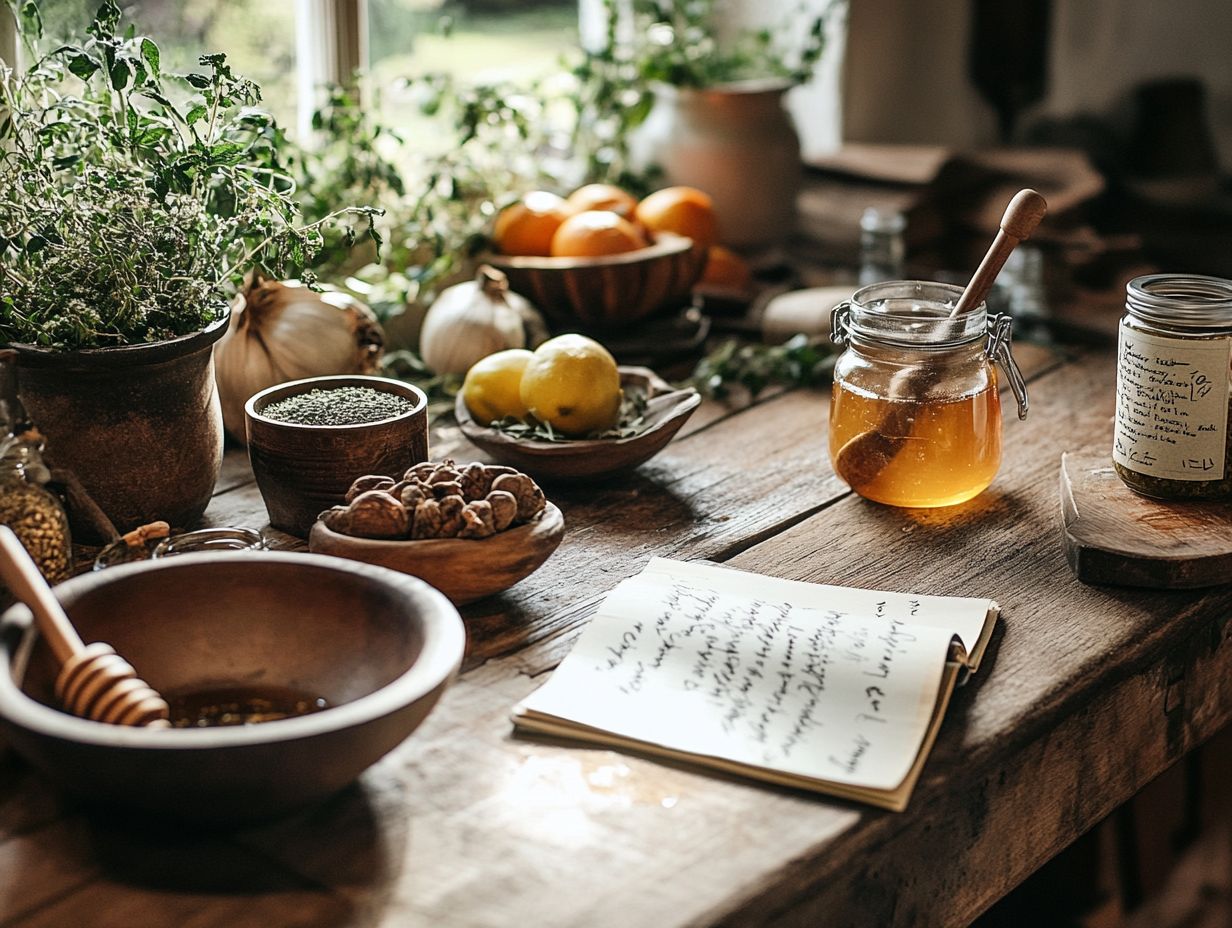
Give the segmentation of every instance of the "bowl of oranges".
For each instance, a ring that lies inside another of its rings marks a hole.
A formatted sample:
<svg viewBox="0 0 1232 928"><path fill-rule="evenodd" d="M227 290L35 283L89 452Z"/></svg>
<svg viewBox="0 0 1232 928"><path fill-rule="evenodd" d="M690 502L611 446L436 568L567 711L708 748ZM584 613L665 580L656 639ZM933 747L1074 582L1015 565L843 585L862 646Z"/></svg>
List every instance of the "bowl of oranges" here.
<svg viewBox="0 0 1232 928"><path fill-rule="evenodd" d="M546 191L532 191L498 213L491 238L498 253L483 256L485 261L506 273L511 289L527 298L555 323L598 329L626 326L659 312L687 305L694 285L702 276L712 247L718 242L718 228L711 198L703 192L690 187L670 187L654 192L640 201L621 188L607 184L588 184L566 198Z"/></svg>
<svg viewBox="0 0 1232 928"><path fill-rule="evenodd" d="M694 389L675 389L647 368L619 366L602 345L586 336L567 334L546 341L534 351L515 349L494 353L471 367L456 400L455 414L464 435L500 463L510 465L542 481L582 481L603 479L632 470L656 454L671 440L700 404L700 397Z"/></svg>

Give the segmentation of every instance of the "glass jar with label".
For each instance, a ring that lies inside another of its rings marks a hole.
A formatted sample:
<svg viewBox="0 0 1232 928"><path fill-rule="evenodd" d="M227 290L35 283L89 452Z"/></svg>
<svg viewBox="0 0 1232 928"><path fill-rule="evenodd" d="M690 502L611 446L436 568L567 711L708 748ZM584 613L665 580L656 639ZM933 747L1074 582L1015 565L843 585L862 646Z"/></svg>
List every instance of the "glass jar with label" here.
<svg viewBox="0 0 1232 928"><path fill-rule="evenodd" d="M1026 416L1028 401L1025 383L1010 351L1010 318L987 315L984 303L962 313L953 312L963 289L951 285L920 281L891 281L862 288L834 311L831 340L847 347L836 363L829 424L829 449L834 471L864 498L900 507L929 508L958 504L979 495L993 480L1001 462L1001 413L995 362L1001 363L1017 400L1020 419Z"/></svg>
<svg viewBox="0 0 1232 928"><path fill-rule="evenodd" d="M1201 500L1232 498L1232 429L1228 428L1232 401L1232 280L1196 275L1158 274L1136 278L1127 285L1126 313L1120 322L1113 466L1125 485L1142 494L1160 499Z"/></svg>
<svg viewBox="0 0 1232 928"><path fill-rule="evenodd" d="M69 577L73 570L73 556L68 519L62 501L46 487L51 476L43 458L44 444L42 436L33 427L17 395L14 363L16 352L11 349L0 350L0 524L5 524L15 533L49 583L56 583ZM13 599L8 591L0 585L0 605L7 605Z"/></svg>

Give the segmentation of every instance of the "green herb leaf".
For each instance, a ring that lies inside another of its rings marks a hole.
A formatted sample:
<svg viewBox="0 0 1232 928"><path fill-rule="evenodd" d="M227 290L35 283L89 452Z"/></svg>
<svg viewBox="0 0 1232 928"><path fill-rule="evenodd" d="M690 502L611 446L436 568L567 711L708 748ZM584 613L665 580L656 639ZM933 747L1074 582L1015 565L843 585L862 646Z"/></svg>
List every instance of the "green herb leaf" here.
<svg viewBox="0 0 1232 928"><path fill-rule="evenodd" d="M100 67L99 63L89 55L85 53L80 53L71 57L68 61L67 65L71 73L84 81L88 81Z"/></svg>
<svg viewBox="0 0 1232 928"><path fill-rule="evenodd" d="M20 6L18 14L20 27L23 33L37 40L43 36L43 21L35 0L28 0Z"/></svg>
<svg viewBox="0 0 1232 928"><path fill-rule="evenodd" d="M142 38L140 44L142 56L148 67L151 74L157 77L160 75L160 52L158 47L150 38Z"/></svg>

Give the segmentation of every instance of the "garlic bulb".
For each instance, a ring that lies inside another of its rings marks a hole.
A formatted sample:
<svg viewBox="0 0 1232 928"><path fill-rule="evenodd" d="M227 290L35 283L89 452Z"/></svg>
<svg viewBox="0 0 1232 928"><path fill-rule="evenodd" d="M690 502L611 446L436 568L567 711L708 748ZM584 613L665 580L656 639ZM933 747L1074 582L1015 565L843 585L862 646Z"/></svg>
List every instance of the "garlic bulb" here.
<svg viewBox="0 0 1232 928"><path fill-rule="evenodd" d="M481 265L474 280L454 285L442 291L427 312L419 337L420 352L424 363L437 374L465 374L474 363L496 352L512 348L533 347L546 338L546 328L541 317L526 299L508 290L508 281L502 272L487 265Z"/></svg>
<svg viewBox="0 0 1232 928"><path fill-rule="evenodd" d="M316 376L347 374L372 374L378 369L383 348L384 336L376 317L366 305L341 291L317 292L296 281L277 282L254 276L233 304L228 331L214 347L215 372L226 430L241 442L245 441L244 403L254 394L279 383Z"/></svg>

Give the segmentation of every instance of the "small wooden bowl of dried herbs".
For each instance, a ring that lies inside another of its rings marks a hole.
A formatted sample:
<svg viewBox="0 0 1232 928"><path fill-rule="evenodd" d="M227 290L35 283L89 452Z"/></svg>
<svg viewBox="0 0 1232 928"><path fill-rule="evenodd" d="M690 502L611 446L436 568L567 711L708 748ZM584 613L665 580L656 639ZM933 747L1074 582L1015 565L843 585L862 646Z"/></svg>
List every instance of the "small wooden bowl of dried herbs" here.
<svg viewBox="0 0 1232 928"><path fill-rule="evenodd" d="M427 396L417 387L387 378L353 375L315 377L280 384L255 394L246 404L247 441L251 466L274 528L305 538L320 512L341 502L356 474L398 475L428 457Z"/></svg>
<svg viewBox="0 0 1232 928"><path fill-rule="evenodd" d="M556 433L546 424L509 419L486 427L475 420L460 395L456 399L455 414L464 436L499 462L517 468L540 480L560 482L579 482L600 480L628 472L650 459L668 444L700 404L701 396L692 388L676 389L645 367L621 366L619 370L624 397L620 419L615 428L595 436L573 439Z"/></svg>

